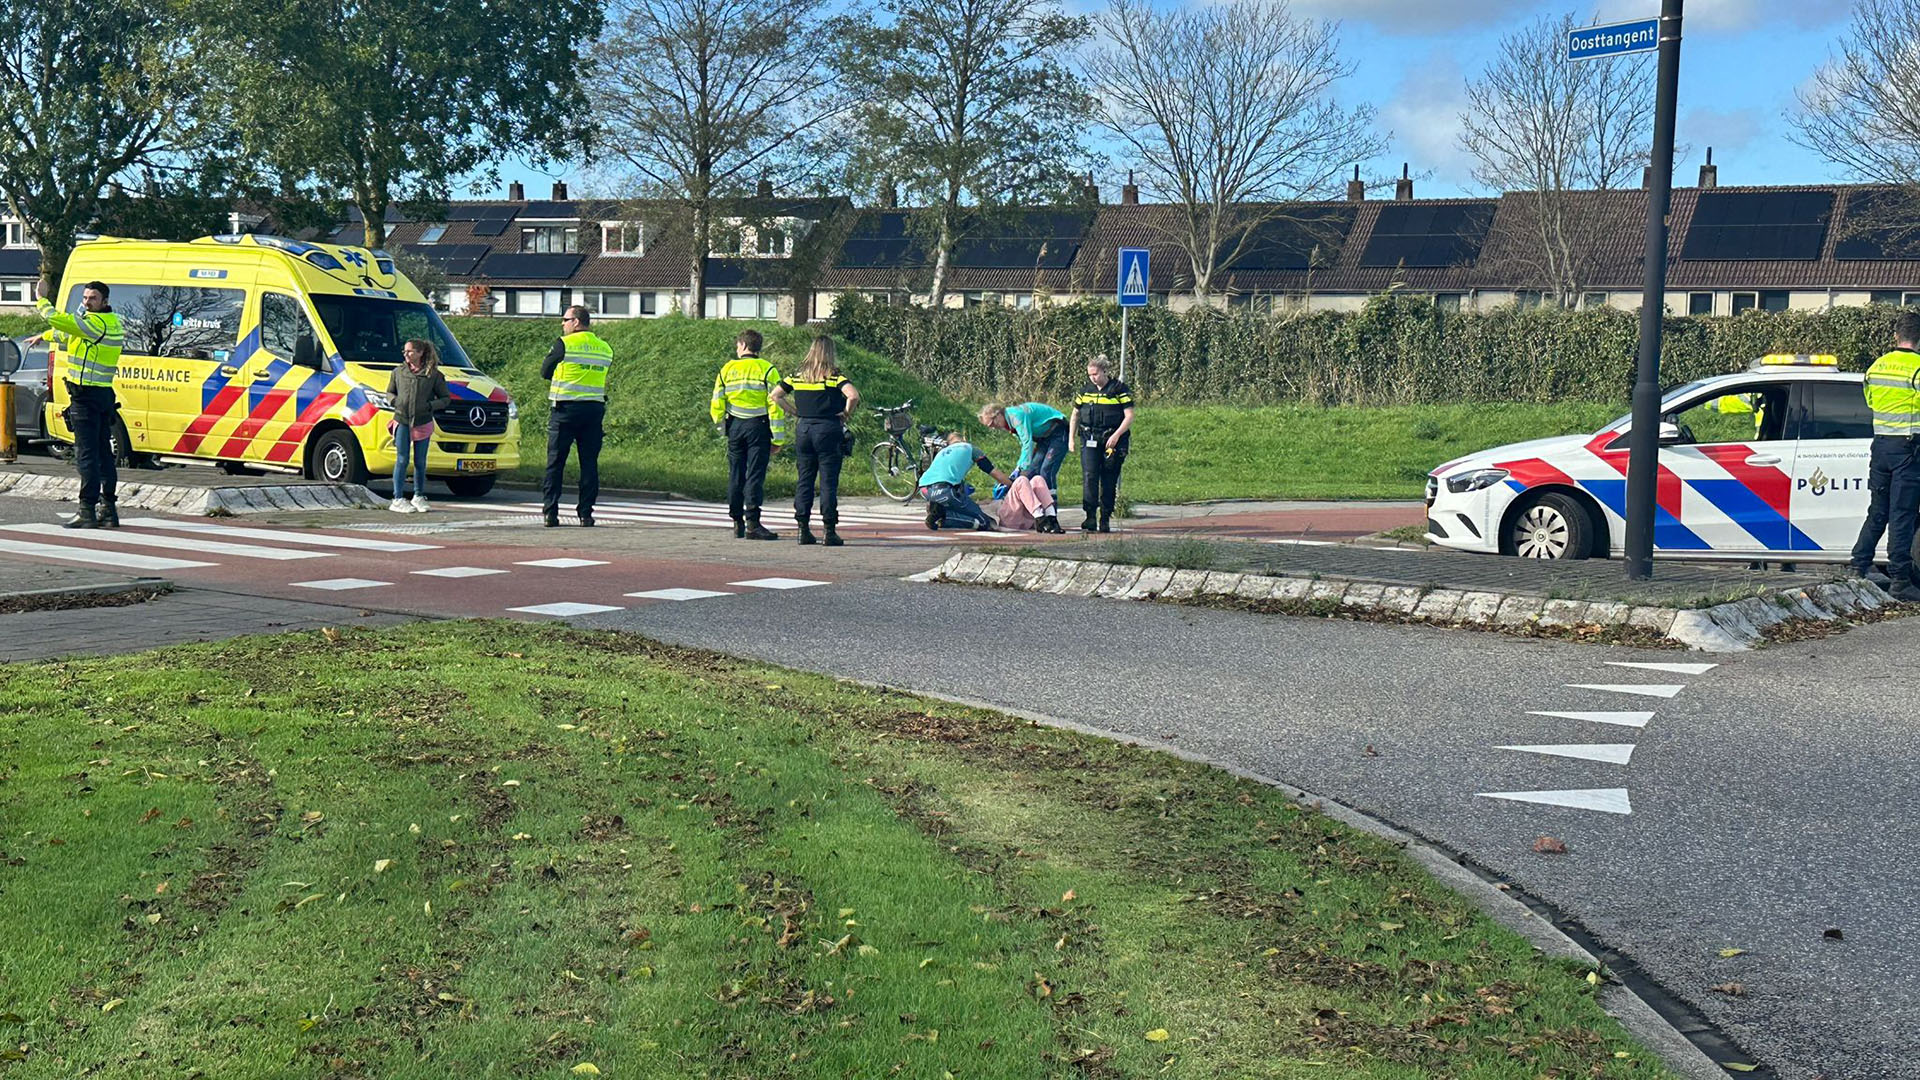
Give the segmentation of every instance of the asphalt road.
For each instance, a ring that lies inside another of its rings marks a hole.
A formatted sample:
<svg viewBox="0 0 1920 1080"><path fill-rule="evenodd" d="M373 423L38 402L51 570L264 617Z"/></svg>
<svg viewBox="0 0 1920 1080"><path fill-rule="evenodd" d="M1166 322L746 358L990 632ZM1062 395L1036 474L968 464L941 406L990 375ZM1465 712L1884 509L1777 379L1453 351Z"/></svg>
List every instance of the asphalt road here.
<svg viewBox="0 0 1920 1080"><path fill-rule="evenodd" d="M1759 1060L1792 1080L1886 1080L1920 1076L1920 922L1912 903L1920 883L1907 826L1920 793L1913 769L1920 746L1904 672L1892 661L1920 649L1920 625L1893 623L1739 658L1601 648L1470 633L873 580L823 590L690 607L652 607L580 620L818 671L983 701L1176 744L1340 800L1465 854L1581 921L1600 941L1631 956L1667 991L1692 1003ZM1487 798L1479 793L1628 789L1630 815ZM1602 743L1613 756L1634 743L1628 765L1497 748ZM1535 712L1653 712L1643 728L1529 714ZM1698 676L1610 666L1608 662L1705 662L1720 665ZM1682 686L1671 699L1576 688L1570 684ZM1565 842L1567 855L1536 855L1532 844L1544 834Z"/></svg>

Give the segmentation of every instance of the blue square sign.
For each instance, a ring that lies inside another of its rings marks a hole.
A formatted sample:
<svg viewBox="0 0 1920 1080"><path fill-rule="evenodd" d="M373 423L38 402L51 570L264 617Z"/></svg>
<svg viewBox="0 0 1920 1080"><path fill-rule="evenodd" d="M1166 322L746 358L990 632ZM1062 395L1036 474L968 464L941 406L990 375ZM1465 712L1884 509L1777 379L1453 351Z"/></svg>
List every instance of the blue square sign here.
<svg viewBox="0 0 1920 1080"><path fill-rule="evenodd" d="M1659 49L1660 19L1654 18L1630 22L1584 27L1570 31L1568 37L1568 60L1591 59Z"/></svg>
<svg viewBox="0 0 1920 1080"><path fill-rule="evenodd" d="M1149 266L1149 250L1142 248L1119 248L1118 255L1117 292L1119 305L1123 307L1146 306L1148 302L1150 277Z"/></svg>

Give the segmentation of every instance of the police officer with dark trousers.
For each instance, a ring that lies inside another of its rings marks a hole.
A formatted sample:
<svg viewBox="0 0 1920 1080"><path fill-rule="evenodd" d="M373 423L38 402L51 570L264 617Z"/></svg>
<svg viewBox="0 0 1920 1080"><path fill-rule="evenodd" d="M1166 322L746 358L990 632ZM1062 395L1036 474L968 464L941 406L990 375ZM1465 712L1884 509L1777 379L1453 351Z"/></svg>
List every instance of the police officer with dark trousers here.
<svg viewBox="0 0 1920 1080"><path fill-rule="evenodd" d="M764 341L760 333L751 329L742 331L736 339L736 358L722 367L715 380L710 405L710 417L727 441L729 472L729 510L736 539L777 540L779 536L761 525L761 508L766 470L771 453L787 442L784 413L770 398L782 380L777 368L759 356Z"/></svg>
<svg viewBox="0 0 1920 1080"><path fill-rule="evenodd" d="M570 448L578 447L580 475L576 518L582 527L594 527L593 511L598 493L598 458L603 442L607 376L612 357L611 347L589 329L592 317L584 306L570 306L563 317L563 335L556 340L543 362L542 376L550 380L550 415L547 463L542 485L544 526L558 527L565 466Z"/></svg>
<svg viewBox="0 0 1920 1080"><path fill-rule="evenodd" d="M794 443L798 474L794 507L801 546L818 542L809 527L817 483L820 497L820 514L827 546L843 546L843 541L837 533L837 491L847 440L847 420L860 399L857 389L839 372L836 345L830 336L816 336L798 373L780 382L771 395L771 404L796 419L797 434Z"/></svg>
<svg viewBox="0 0 1920 1080"><path fill-rule="evenodd" d="M118 407L113 385L124 343L122 322L109 305L109 287L95 280L83 286L80 311L72 315L55 308L48 296L53 291L50 281L41 280L36 310L52 327L46 336L66 356L67 370L65 384L70 402L65 415L75 440L75 459L81 477L80 512L66 528L117 528L117 466L112 440Z"/></svg>
<svg viewBox="0 0 1920 1080"><path fill-rule="evenodd" d="M1875 435L1871 445L1868 482L1870 498L1869 511L1850 557L1853 571L1863 576L1869 573L1882 530L1886 530L1890 595L1902 601L1920 602L1920 581L1916 581L1913 548L1917 524L1920 520L1920 350L1920 313L1907 311L1895 320L1895 348L1877 359L1868 370L1864 384L1866 403L1872 411Z"/></svg>
<svg viewBox="0 0 1920 1080"><path fill-rule="evenodd" d="M1110 361L1100 354L1087 363L1088 382L1074 400L1074 409L1069 421L1069 445L1079 448L1083 477L1083 531L1111 532L1110 521L1115 505L1119 474L1128 452L1134 416L1134 398L1128 385L1112 377Z"/></svg>

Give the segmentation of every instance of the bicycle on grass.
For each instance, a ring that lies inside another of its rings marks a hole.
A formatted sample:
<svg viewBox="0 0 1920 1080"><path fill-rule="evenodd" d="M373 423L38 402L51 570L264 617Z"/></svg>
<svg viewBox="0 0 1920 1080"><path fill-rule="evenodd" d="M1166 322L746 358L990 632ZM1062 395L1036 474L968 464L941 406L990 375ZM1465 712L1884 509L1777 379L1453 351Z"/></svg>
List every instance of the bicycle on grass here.
<svg viewBox="0 0 1920 1080"><path fill-rule="evenodd" d="M918 493L918 477L931 463L933 456L948 444L933 425L916 424L912 412L915 401L910 399L900 406L871 409L881 418L886 438L872 447L870 457L876 484L886 496L902 503L910 502ZM918 426L919 447L909 444L907 437Z"/></svg>

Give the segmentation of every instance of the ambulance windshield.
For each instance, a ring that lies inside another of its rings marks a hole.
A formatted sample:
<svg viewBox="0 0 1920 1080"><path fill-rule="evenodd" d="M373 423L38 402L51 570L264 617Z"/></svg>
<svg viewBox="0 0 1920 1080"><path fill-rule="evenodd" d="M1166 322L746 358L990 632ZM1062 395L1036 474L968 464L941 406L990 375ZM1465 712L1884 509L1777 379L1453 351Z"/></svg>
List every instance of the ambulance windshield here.
<svg viewBox="0 0 1920 1080"><path fill-rule="evenodd" d="M432 342L444 367L473 371L472 363L439 316L428 304L391 299L332 295L314 295L310 297L336 349L347 363L389 368L403 362L402 345L411 338Z"/></svg>

